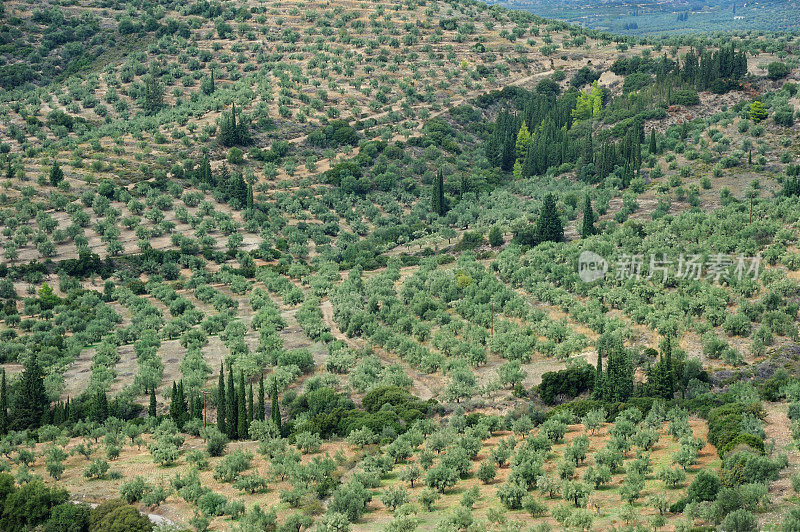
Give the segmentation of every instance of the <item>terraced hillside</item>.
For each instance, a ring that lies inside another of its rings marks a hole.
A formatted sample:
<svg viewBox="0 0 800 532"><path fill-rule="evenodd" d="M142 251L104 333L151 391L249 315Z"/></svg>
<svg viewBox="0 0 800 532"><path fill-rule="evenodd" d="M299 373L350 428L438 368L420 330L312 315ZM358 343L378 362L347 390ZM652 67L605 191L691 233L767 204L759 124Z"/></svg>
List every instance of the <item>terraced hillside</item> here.
<svg viewBox="0 0 800 532"><path fill-rule="evenodd" d="M477 2L329 2L3 2L0 56L0 166L5 175L0 193L0 435L1 529L98 529L128 518L146 531L153 526L135 510L168 520L159 527L221 530L437 530L650 527L657 529L791 527L796 525L798 412L798 220L800 216L797 37L791 34L647 40L615 36ZM18 513L16 500L49 500L42 512ZM67 497L102 505L97 509L63 503ZM588 259L605 275L587 278Z"/></svg>

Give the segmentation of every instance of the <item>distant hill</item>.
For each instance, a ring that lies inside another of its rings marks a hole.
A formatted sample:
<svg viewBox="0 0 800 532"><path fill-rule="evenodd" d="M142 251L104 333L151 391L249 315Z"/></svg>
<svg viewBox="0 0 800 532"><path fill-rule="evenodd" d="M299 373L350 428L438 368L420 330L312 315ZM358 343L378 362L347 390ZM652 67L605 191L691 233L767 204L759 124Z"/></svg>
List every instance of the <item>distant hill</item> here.
<svg viewBox="0 0 800 532"><path fill-rule="evenodd" d="M770 0L758 2L746 2L742 0L675 0L661 1L649 0L644 2L629 0L500 0L497 4L510 8L530 11L540 16L568 21L590 28L628 35L657 35L719 31L800 31L800 2L796 0Z"/></svg>

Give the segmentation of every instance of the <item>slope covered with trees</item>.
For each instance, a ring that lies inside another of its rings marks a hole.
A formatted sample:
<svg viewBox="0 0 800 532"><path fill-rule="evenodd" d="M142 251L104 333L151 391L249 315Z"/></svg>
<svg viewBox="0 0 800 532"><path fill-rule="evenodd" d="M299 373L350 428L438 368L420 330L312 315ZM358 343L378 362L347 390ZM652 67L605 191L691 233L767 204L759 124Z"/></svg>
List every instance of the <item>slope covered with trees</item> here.
<svg viewBox="0 0 800 532"><path fill-rule="evenodd" d="M152 529L145 514L158 513L177 529L218 530L607 529L617 527L756 529L796 527L798 416L798 221L800 186L796 36L750 34L649 40L615 36L477 2L160 2L146 5L85 2L37 7L6 0L0 104L0 248L0 529L63 530ZM67 496L101 504L95 509L65 503Z"/></svg>

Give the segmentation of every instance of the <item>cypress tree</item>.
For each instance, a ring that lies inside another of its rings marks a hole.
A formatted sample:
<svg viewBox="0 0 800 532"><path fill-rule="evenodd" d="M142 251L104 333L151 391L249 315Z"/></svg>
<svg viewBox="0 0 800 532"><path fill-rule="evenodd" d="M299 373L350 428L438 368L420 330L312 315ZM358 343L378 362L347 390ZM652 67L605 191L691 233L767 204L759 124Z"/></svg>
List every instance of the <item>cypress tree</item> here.
<svg viewBox="0 0 800 532"><path fill-rule="evenodd" d="M240 439L245 439L248 434L248 421L247 423L248 416L246 408L246 398L245 400L246 389L243 374L240 370L239 388L238 393L238 412L237 434Z"/></svg>
<svg viewBox="0 0 800 532"><path fill-rule="evenodd" d="M271 409L271 418L277 427L280 433L281 429L281 416L278 401L278 395L277 380L273 380L273 387L271 401L272 404Z"/></svg>
<svg viewBox="0 0 800 532"><path fill-rule="evenodd" d="M238 407L238 399L234 384L233 368L229 367L227 386L226 393L227 393L226 406L226 420L227 434L229 439L233 440L237 439Z"/></svg>
<svg viewBox="0 0 800 532"><path fill-rule="evenodd" d="M63 180L64 176L63 171L61 170L57 160L54 160L53 166L51 168L49 178L50 178L50 182L52 186L56 186Z"/></svg>
<svg viewBox="0 0 800 532"><path fill-rule="evenodd" d="M605 401L624 402L632 396L634 387L633 380L633 369L629 355L620 342L617 338L608 353L606 374L604 380L604 389Z"/></svg>
<svg viewBox="0 0 800 532"><path fill-rule="evenodd" d="M675 379L672 358L672 343L671 336L667 336L665 339L665 344L662 353L662 360L664 368L663 372L664 378L666 399L672 399L675 391Z"/></svg>
<svg viewBox="0 0 800 532"><path fill-rule="evenodd" d="M651 131L649 146L649 150L648 150L650 154L655 154L657 151L657 146L655 130L654 127Z"/></svg>
<svg viewBox="0 0 800 532"><path fill-rule="evenodd" d="M175 381L173 381L172 386L172 391L170 400L169 413L170 416L180 429L180 413L178 407L178 390L177 385Z"/></svg>
<svg viewBox="0 0 800 532"><path fill-rule="evenodd" d="M179 399L178 403L179 413L179 422L178 426L182 428L183 425L188 418L189 411L183 384L181 379L178 383L178 391Z"/></svg>
<svg viewBox="0 0 800 532"><path fill-rule="evenodd" d="M6 373L5 368L2 368L2 372L0 374L0 434L5 434L8 429L8 411Z"/></svg>
<svg viewBox="0 0 800 532"><path fill-rule="evenodd" d="M589 195L587 193L583 211L583 219L582 224L581 235L584 239L597 233L594 224L597 218L592 208Z"/></svg>
<svg viewBox="0 0 800 532"><path fill-rule="evenodd" d="M92 405L92 416L94 420L99 423L103 423L108 417L108 402L105 390L99 390L95 395Z"/></svg>
<svg viewBox="0 0 800 532"><path fill-rule="evenodd" d="M150 398L148 412L148 416L153 418L157 417L157 405L155 392L155 388L153 387L150 392Z"/></svg>
<svg viewBox="0 0 800 532"><path fill-rule="evenodd" d="M220 432L227 435L226 422L226 397L224 373L224 364L221 364L217 393L217 426Z"/></svg>
<svg viewBox="0 0 800 532"><path fill-rule="evenodd" d="M254 204L253 186L252 183L248 183L247 185L246 200L246 208L248 209L252 209Z"/></svg>
<svg viewBox="0 0 800 532"><path fill-rule="evenodd" d="M432 204L432 211L439 216L443 216L446 212L446 201L444 195L444 181L443 172L439 169L432 191L432 196L431 200Z"/></svg>
<svg viewBox="0 0 800 532"><path fill-rule="evenodd" d="M254 418L254 401L253 386L252 382L249 383L248 406L248 423L252 422Z"/></svg>
<svg viewBox="0 0 800 532"><path fill-rule="evenodd" d="M182 381L176 384L173 380L173 385L172 394L169 413L171 417L175 422L180 430L187 419L188 411L187 404L185 398Z"/></svg>
<svg viewBox="0 0 800 532"><path fill-rule="evenodd" d="M11 423L11 428L15 430L22 430L30 428L37 428L40 424L45 410L49 408L49 403L44 386L42 372L34 353L26 364L19 383L19 392L16 400L12 406Z"/></svg>
<svg viewBox="0 0 800 532"><path fill-rule="evenodd" d="M603 352L598 345L597 354L597 360L595 377L594 388L594 398L599 400L603 400L605 394L604 391L604 380L603 365L602 361L603 357Z"/></svg>
<svg viewBox="0 0 800 532"><path fill-rule="evenodd" d="M198 170L198 178L201 182L209 184L213 184L214 181L209 159L207 155L204 155Z"/></svg>
<svg viewBox="0 0 800 532"><path fill-rule="evenodd" d="M258 402L256 408L255 419L262 421L265 419L265 395L263 375L262 374L259 381L258 398Z"/></svg>
<svg viewBox="0 0 800 532"><path fill-rule="evenodd" d="M537 232L538 242L543 242L548 241L559 242L563 240L564 236L562 223L557 211L555 198L553 194L547 194L544 199L542 208L537 225Z"/></svg>

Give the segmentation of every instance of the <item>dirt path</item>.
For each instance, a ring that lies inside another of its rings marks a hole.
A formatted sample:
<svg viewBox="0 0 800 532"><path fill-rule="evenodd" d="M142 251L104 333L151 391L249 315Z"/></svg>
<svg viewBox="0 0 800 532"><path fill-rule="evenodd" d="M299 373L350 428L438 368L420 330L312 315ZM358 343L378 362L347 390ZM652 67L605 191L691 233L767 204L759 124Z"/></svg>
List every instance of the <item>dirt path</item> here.
<svg viewBox="0 0 800 532"><path fill-rule="evenodd" d="M770 499L772 506L769 511L759 516L759 522L762 527L768 523L780 522L788 510L796 506L794 502L788 501L795 496L791 484L791 478L800 472L800 451L794 446L790 428L791 424L787 414L789 405L785 403L773 403L765 402L766 415L764 427L767 441L774 440L775 444L773 454L785 453L789 460L789 466L780 473L780 478L770 484Z"/></svg>

